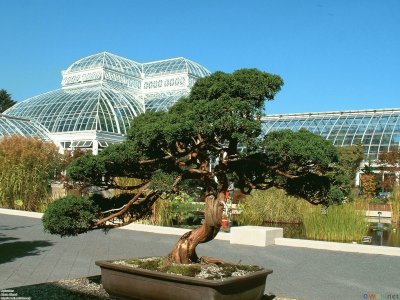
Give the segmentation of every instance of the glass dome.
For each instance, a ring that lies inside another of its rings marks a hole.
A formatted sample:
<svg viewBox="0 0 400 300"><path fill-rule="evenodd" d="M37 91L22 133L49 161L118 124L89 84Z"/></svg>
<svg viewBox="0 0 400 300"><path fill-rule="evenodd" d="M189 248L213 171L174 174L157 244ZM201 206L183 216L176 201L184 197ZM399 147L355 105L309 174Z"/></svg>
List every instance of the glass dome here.
<svg viewBox="0 0 400 300"><path fill-rule="evenodd" d="M383 110L343 111L337 112L315 113L268 115L262 118L262 125L263 133L266 134L272 131L286 129L297 130L304 128L312 132L320 135L331 142L336 146L348 146L356 144L362 144L366 155L366 159L375 160L379 153L388 151L400 148L400 109L385 109Z"/></svg>
<svg viewBox="0 0 400 300"><path fill-rule="evenodd" d="M163 111L170 107L180 99L183 97L187 96L188 94L186 90L177 90L179 91L169 92L163 92L159 93L147 94L145 98L145 110L154 112Z"/></svg>
<svg viewBox="0 0 400 300"><path fill-rule="evenodd" d="M143 64L106 52L102 52L81 59L71 64L62 74L61 89L54 90L22 101L7 110L5 114L20 118L24 118L38 122L49 131L52 139L61 145L63 149L92 148L93 154L110 144L122 142L134 118L147 110L152 111L165 111L180 98L189 94L191 88L197 79L211 74L208 70L196 63L184 58L177 58Z"/></svg>
<svg viewBox="0 0 400 300"><path fill-rule="evenodd" d="M2 114L0 114L0 140L2 137L16 135L28 137L38 137L41 139L46 141L51 140L49 133L46 128L36 122L25 119L13 117Z"/></svg>
<svg viewBox="0 0 400 300"><path fill-rule="evenodd" d="M78 88L60 89L37 96L18 103L6 111L6 113L13 116L26 118L37 121L48 129L51 133L60 132L83 131L91 130L122 134L126 134L127 130L131 124L132 118L144 112L144 106L140 97L131 90L119 85L107 82L105 83Z"/></svg>
<svg viewBox="0 0 400 300"><path fill-rule="evenodd" d="M140 78L142 74L141 69L141 64L126 58L121 57L107 52L103 52L97 54L91 55L81 59L75 62L70 66L63 73L65 74L84 71L93 69L98 68L102 68L120 72L128 75L138 77Z"/></svg>
<svg viewBox="0 0 400 300"><path fill-rule="evenodd" d="M211 74L206 68L188 59L181 57L175 58L159 61L146 63L143 64L143 69L144 75L149 77L153 76L174 74L179 73L187 73L194 76L199 77L205 77Z"/></svg>

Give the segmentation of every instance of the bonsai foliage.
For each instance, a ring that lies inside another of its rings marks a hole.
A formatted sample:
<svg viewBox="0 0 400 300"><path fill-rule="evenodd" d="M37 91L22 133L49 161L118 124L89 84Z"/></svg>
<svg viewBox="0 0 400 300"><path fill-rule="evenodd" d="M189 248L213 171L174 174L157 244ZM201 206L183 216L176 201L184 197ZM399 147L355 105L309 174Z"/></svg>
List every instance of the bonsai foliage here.
<svg viewBox="0 0 400 300"><path fill-rule="evenodd" d="M54 202L50 203L42 219L46 231L60 235L61 237L65 236L76 235L86 232L93 227L98 208L89 198L84 198L72 195L61 198Z"/></svg>
<svg viewBox="0 0 400 300"><path fill-rule="evenodd" d="M48 200L49 181L53 176L59 164L59 156L57 147L52 143L47 143L35 138L30 138L18 136L4 137L0 142L0 206L11 208L19 208L27 210L36 211L40 210L44 207Z"/></svg>
<svg viewBox="0 0 400 300"><path fill-rule="evenodd" d="M242 69L230 74L218 72L197 81L188 97L180 100L166 112L149 112L139 116L134 119L125 142L105 148L98 156L86 155L78 158L72 162L67 171L68 177L84 186L94 185L105 189L109 188L138 191L120 207L104 210L97 215L93 228L116 227L124 225L141 217L146 207L169 194L200 192L205 200L205 221L202 226L182 236L168 256L169 260L178 263L199 262L195 249L198 244L212 240L220 230L225 195L231 182L245 194L254 189L267 189L273 187L285 188L290 194L302 196L313 204L339 202L348 194L346 177L336 171L338 156L336 148L324 139L304 130L298 132L284 131L272 133L265 137L261 136L261 118L266 100L272 100L283 84L281 77L252 69ZM121 186L116 177L127 177L140 179L137 185Z"/></svg>

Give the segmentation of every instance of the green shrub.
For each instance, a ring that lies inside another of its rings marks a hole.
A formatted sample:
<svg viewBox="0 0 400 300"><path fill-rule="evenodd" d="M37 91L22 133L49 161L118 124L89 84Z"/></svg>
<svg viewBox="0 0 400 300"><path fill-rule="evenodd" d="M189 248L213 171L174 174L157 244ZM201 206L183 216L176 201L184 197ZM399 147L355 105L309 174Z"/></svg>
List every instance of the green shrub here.
<svg viewBox="0 0 400 300"><path fill-rule="evenodd" d="M196 212L204 212L204 203L195 203L190 201L190 199L180 200L175 198L171 203L171 209L173 216L173 223L179 225L193 225L200 224L200 218L199 214L194 213Z"/></svg>
<svg viewBox="0 0 400 300"><path fill-rule="evenodd" d="M193 200L188 194L182 193L178 195L174 195L171 199L164 199L160 198L154 203L152 220L154 224L164 226L170 226L174 224L179 225L195 225L200 224L200 214L196 214L196 212L204 212L204 203L195 203L191 201Z"/></svg>
<svg viewBox="0 0 400 300"><path fill-rule="evenodd" d="M44 230L52 234L57 234L62 237L67 236L75 236L88 231L93 228L98 209L96 205L94 205L93 201L87 198L71 195L59 199L49 204L49 205L42 218Z"/></svg>
<svg viewBox="0 0 400 300"><path fill-rule="evenodd" d="M240 205L241 213L238 217L238 223L241 225L262 225L266 222L275 223L302 223L302 211L304 206L310 206L309 203L302 199L287 195L284 191L276 188L272 188L267 190L256 190L252 192L250 196L246 197L244 203Z"/></svg>

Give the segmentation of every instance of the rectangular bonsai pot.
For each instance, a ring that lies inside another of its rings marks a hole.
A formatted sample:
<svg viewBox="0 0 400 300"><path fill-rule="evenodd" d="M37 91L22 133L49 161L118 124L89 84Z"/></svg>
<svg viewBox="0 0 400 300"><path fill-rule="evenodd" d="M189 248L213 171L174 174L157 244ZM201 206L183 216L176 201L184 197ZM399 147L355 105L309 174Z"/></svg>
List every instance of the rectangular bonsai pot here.
<svg viewBox="0 0 400 300"><path fill-rule="evenodd" d="M113 261L103 261L96 261L96 265L100 266L101 270L102 282L104 289L113 297L120 299L141 299L164 300L206 300L204 299L217 300L253 300L262 299L264 292L267 275L272 273L272 270L264 269L249 274L244 276L233 277L222 280L210 280L146 270L112 263Z"/></svg>

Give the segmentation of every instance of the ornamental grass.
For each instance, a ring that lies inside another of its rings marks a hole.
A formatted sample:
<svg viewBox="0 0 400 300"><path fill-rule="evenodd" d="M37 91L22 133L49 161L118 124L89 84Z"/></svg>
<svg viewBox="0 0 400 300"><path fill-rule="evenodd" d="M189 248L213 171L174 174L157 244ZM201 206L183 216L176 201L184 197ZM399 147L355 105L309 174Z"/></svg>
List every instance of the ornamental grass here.
<svg viewBox="0 0 400 300"><path fill-rule="evenodd" d="M241 213L238 217L238 221L239 225L262 225L265 223L287 223L298 224L302 223L303 216L302 213L306 208L312 206L312 205L302 199L287 195L285 191L276 188L272 188L267 190L257 190L252 192L250 196L245 199L244 203L240 205Z"/></svg>
<svg viewBox="0 0 400 300"><path fill-rule="evenodd" d="M57 169L59 162L59 156L57 148L54 144L45 142L35 138L30 138L14 136L4 138L0 142L0 207L15 209L21 209L31 211L43 211L49 202L50 198L49 193L50 181Z"/></svg>
<svg viewBox="0 0 400 300"><path fill-rule="evenodd" d="M303 218L303 222L305 229L306 239L342 242L359 242L368 230L368 224L365 217L365 211L357 208L357 204L353 202L354 203L347 203L340 205L333 205L328 208L326 214L322 214L320 206L310 207L304 215Z"/></svg>
<svg viewBox="0 0 400 300"><path fill-rule="evenodd" d="M400 187L396 187L393 191L392 197L391 197L390 201L392 209L392 220L393 224L398 225L396 226L400 225Z"/></svg>

